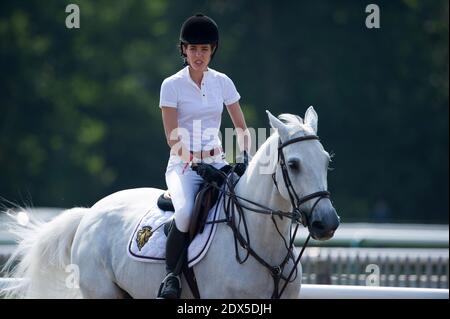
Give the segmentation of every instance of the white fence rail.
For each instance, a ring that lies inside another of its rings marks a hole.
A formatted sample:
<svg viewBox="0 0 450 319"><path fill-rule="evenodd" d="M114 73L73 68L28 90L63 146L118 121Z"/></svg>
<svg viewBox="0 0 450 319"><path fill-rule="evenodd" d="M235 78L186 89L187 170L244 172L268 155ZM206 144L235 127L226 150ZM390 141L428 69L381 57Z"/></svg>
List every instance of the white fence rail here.
<svg viewBox="0 0 450 319"><path fill-rule="evenodd" d="M334 285L312 285L304 284L301 289L299 299L449 299L449 289L411 288L385 287L378 287Z"/></svg>

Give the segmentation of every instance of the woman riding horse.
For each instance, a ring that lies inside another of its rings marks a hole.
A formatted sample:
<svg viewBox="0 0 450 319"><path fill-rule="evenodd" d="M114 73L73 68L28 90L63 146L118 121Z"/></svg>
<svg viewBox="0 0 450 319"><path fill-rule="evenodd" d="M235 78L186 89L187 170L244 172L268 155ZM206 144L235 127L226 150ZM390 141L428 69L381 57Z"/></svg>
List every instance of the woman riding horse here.
<svg viewBox="0 0 450 319"><path fill-rule="evenodd" d="M232 80L226 75L208 67L210 62L217 51L219 40L218 25L210 18L199 13L187 19L181 27L179 48L186 67L163 81L160 94L160 105L167 142L170 148L170 155L165 175L166 183L172 199L175 210L174 220L167 238L166 251L166 266L167 274L162 283L157 297L168 299L179 298L181 291L181 282L179 276L186 251L188 239L188 232L195 196L204 180L191 167L190 163L206 162L216 169L220 169L227 164L219 136L222 111L225 104L238 134L238 140L242 158L248 156L250 141L245 120L239 102L240 96Z"/></svg>

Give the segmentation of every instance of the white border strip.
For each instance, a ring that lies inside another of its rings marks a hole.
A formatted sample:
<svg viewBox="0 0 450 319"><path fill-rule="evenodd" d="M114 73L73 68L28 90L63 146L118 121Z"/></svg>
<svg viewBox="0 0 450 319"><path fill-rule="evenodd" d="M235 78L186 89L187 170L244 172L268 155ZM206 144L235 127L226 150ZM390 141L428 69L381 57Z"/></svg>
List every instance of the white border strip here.
<svg viewBox="0 0 450 319"><path fill-rule="evenodd" d="M416 288L365 286L328 285L324 285L302 284L299 297L301 299L449 299L449 289L444 289Z"/></svg>

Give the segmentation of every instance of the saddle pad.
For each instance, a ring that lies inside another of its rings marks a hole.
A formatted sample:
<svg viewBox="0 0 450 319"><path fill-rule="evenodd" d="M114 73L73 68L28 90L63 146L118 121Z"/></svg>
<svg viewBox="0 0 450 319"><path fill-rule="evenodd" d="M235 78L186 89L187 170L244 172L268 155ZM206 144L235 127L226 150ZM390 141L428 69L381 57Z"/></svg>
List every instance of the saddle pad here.
<svg viewBox="0 0 450 319"><path fill-rule="evenodd" d="M170 211L164 211L159 208L155 204L140 220L132 234L128 244L127 253L132 259L144 262L162 263L165 262L166 235L164 233L164 224L173 217L174 212ZM218 224L206 224L202 233L197 234L193 241L190 244L188 248L188 266L192 267L204 257L211 243ZM217 208L221 201L221 195L216 204L209 210L207 221L217 220L219 213Z"/></svg>

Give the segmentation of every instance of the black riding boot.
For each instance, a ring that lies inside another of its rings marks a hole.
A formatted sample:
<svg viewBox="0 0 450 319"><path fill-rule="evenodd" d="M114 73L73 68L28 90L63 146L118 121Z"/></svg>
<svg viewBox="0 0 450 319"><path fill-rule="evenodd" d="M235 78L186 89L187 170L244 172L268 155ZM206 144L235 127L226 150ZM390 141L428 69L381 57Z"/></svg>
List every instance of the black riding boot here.
<svg viewBox="0 0 450 319"><path fill-rule="evenodd" d="M173 220L167 237L166 248L166 266L167 274L162 283L161 284L158 294L158 298L169 299L179 299L181 294L181 283L180 276L186 256L189 237L188 233L181 232L177 228L174 220Z"/></svg>

